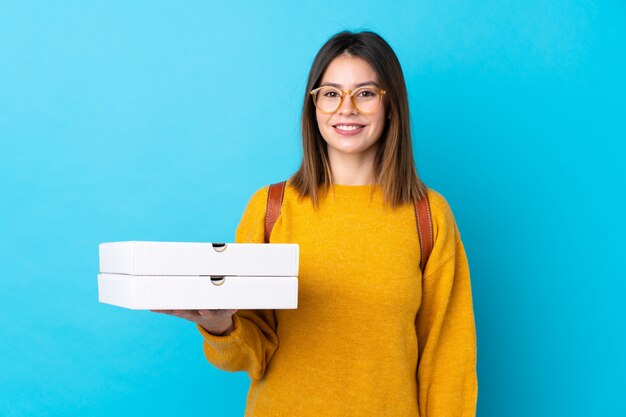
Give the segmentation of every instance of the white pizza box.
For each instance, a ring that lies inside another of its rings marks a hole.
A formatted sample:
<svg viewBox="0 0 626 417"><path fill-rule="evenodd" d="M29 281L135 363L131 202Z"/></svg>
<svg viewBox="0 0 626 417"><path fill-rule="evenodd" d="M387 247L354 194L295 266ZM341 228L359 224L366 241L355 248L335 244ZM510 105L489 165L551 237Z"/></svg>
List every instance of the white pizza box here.
<svg viewBox="0 0 626 417"><path fill-rule="evenodd" d="M193 276L206 275L254 276L282 276L293 277L298 275L299 248L297 244L232 243L174 242L127 241L103 243L99 245L100 265L99 273L138 275L189 275Z"/></svg>
<svg viewBox="0 0 626 417"><path fill-rule="evenodd" d="M137 310L146 309L297 309L298 289L298 278L293 276L145 276L100 273L98 277L99 302Z"/></svg>

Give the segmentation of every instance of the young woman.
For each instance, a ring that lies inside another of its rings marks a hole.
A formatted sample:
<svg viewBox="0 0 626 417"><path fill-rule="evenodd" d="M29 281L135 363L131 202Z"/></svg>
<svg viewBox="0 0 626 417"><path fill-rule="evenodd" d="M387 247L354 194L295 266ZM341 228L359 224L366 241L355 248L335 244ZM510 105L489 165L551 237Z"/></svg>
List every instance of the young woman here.
<svg viewBox="0 0 626 417"><path fill-rule="evenodd" d="M304 101L302 121L303 159L300 169L287 181L281 211L270 237L270 243L298 243L300 247L299 304L297 310L266 310L174 311L167 312L195 322L204 338L204 353L213 366L230 371L246 370L252 380L247 400L246 416L369 416L474 417L477 394L475 329L468 264L452 212L442 195L426 187L417 176L412 151L407 93L400 64L390 45L373 32L341 32L332 37L319 51L310 70ZM236 232L236 242L263 243L268 186L252 195ZM420 267L421 252L413 201L428 198L432 215L433 247L423 272Z"/></svg>

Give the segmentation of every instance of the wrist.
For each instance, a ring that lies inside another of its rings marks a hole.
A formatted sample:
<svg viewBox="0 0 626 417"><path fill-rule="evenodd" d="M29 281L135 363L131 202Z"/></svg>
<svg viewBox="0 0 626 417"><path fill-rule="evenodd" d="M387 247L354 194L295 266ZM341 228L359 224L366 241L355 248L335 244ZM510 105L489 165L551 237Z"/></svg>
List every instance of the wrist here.
<svg viewBox="0 0 626 417"><path fill-rule="evenodd" d="M202 326L207 332L213 335L218 336L226 336L231 333L234 329L234 321L231 319L230 323L225 327L214 327Z"/></svg>

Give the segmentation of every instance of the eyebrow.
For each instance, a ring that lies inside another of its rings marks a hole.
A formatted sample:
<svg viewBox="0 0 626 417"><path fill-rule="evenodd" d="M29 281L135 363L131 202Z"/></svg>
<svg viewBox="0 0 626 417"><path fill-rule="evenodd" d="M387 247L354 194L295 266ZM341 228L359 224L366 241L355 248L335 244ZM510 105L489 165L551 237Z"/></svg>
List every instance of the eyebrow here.
<svg viewBox="0 0 626 417"><path fill-rule="evenodd" d="M373 85L380 88L380 85L374 81L366 81L364 82L358 83L355 85L355 89L356 88L368 85ZM343 87L340 84L328 82L323 83L319 85L321 86L331 86L340 89Z"/></svg>

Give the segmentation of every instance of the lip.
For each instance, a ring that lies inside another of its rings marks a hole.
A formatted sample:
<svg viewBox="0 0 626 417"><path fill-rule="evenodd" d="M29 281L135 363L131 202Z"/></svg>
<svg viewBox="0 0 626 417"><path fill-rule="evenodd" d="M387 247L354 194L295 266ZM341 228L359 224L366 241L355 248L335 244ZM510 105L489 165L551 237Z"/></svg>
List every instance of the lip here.
<svg viewBox="0 0 626 417"><path fill-rule="evenodd" d="M334 124L333 123L333 127L340 126L338 125L353 126L363 126L365 125L361 123L347 122L338 122Z"/></svg>
<svg viewBox="0 0 626 417"><path fill-rule="evenodd" d="M357 134L361 132L365 127L365 125L358 123L338 123L333 125L334 131L343 136L352 136ZM355 129L349 130L343 130L338 128L339 125L346 126L359 126L361 127Z"/></svg>

